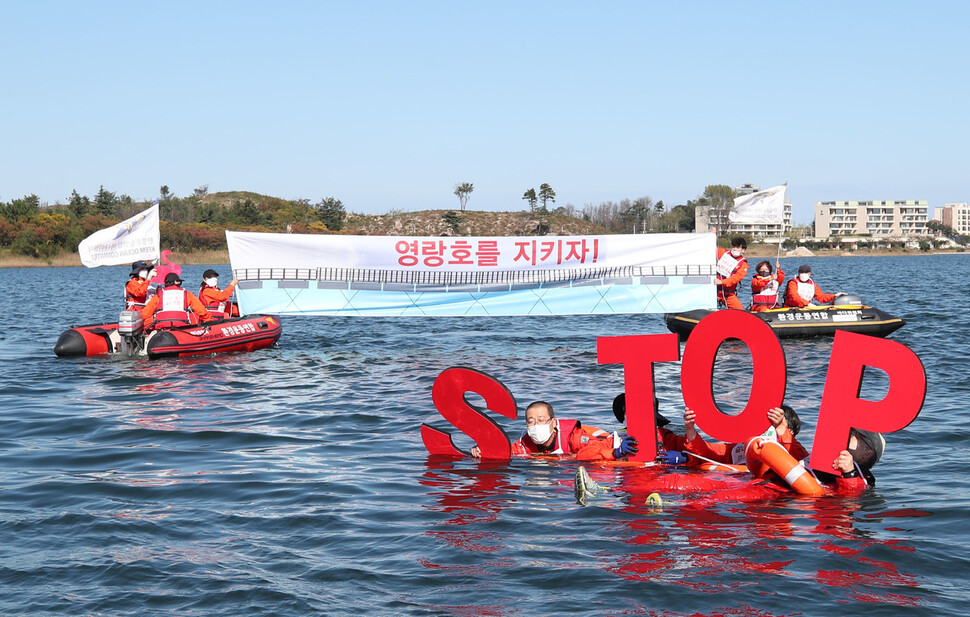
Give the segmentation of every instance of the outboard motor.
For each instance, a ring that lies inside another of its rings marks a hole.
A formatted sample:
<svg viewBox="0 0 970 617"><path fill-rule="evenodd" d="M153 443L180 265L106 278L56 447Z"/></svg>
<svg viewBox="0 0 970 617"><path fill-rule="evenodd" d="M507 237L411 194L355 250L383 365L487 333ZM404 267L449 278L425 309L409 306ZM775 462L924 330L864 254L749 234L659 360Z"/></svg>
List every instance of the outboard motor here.
<svg viewBox="0 0 970 617"><path fill-rule="evenodd" d="M864 304L863 300L861 296L848 294L840 297L833 302L833 304L844 306L863 306Z"/></svg>
<svg viewBox="0 0 970 617"><path fill-rule="evenodd" d="M118 328L118 332L121 337L121 346L120 350L123 355L130 356L140 353L144 347L143 326L143 319L141 313L137 311L122 311L119 317Z"/></svg>

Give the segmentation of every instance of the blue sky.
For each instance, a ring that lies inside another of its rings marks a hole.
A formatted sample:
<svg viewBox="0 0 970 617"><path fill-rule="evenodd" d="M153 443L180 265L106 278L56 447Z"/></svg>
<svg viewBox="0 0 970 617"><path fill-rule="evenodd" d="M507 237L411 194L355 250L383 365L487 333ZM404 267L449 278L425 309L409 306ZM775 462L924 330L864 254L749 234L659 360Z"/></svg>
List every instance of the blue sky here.
<svg viewBox="0 0 970 617"><path fill-rule="evenodd" d="M574 206L647 196L671 206L695 197L709 184L773 186L787 181L796 223L811 221L814 201L838 199L927 199L931 206L970 201L968 81L970 2L819 2L456 2L40 2L3 2L0 36L0 201L35 193L45 202L67 201L72 189L93 196L99 186L140 199L154 198L163 184L182 196L207 183L210 191L247 190L285 198L339 197L351 212L379 213L393 209L457 208L456 183L473 182L469 210L518 210L523 192L546 181L558 192L557 204Z"/></svg>

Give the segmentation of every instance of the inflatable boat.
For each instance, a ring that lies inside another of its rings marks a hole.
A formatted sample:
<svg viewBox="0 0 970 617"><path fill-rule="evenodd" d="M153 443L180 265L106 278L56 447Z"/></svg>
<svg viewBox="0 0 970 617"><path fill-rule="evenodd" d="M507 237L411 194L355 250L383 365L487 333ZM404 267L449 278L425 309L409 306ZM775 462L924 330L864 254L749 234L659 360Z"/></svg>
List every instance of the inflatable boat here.
<svg viewBox="0 0 970 617"><path fill-rule="evenodd" d="M55 354L60 357L73 357L112 354L131 356L146 355L150 358L183 357L228 352L256 350L272 346L279 339L282 329L279 320L274 316L254 315L244 316L180 327L143 331L140 314L133 311L124 311L118 323L93 324L72 327L61 334L54 347Z"/></svg>
<svg viewBox="0 0 970 617"><path fill-rule="evenodd" d="M864 305L858 296L843 296L838 299L839 305L796 308L787 307L771 309L753 313L764 320L779 337L799 337L832 336L839 329L873 336L884 337L905 325L905 321L876 308ZM685 340L700 320L715 311L711 310L701 309L680 313L665 314L666 328Z"/></svg>

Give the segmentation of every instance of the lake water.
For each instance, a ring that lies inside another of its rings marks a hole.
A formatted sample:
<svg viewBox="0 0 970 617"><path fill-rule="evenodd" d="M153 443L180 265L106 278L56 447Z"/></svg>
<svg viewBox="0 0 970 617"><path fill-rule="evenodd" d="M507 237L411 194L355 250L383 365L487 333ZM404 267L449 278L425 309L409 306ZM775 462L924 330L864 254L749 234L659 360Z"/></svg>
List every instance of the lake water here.
<svg viewBox="0 0 970 617"><path fill-rule="evenodd" d="M700 508L686 500L652 511L635 491L626 491L624 470L600 470L597 477L618 488L583 508L571 493L575 463L517 459L502 465L429 461L418 431L422 421L453 431L431 405L430 385L442 370L458 364L482 370L505 382L521 406L538 397L552 402L560 415L614 430L610 401L623 388L621 368L596 364L596 336L665 332L661 316L449 319L286 318L278 348L251 353L181 360L57 359L51 351L57 336L70 325L110 320L118 314L126 268L0 269L0 615L284 615L335 614L475 616L480 615L958 615L970 599L970 485L967 481L970 385L966 363L970 324L965 312L970 256L782 260L787 272L810 262L823 290L857 292L869 303L908 320L892 337L920 355L929 379L923 412L908 428L890 435L874 488L858 498L783 499L765 503L720 503ZM801 441L810 446L832 339L784 342L789 368L787 401L799 411L804 425ZM748 385L743 349L731 348L717 369L732 385L718 399L724 406L743 405ZM658 365L656 376L662 411L682 431L678 363ZM182 273L192 289L206 266L191 266ZM521 430L519 422L495 416L512 436ZM875 377L863 387L877 392L886 388Z"/></svg>

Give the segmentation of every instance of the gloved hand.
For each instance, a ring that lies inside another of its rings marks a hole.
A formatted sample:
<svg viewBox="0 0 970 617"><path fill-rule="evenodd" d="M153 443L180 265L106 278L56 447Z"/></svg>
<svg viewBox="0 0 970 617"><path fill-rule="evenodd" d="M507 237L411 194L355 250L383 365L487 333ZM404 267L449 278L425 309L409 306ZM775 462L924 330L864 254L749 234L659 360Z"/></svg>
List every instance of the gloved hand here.
<svg viewBox="0 0 970 617"><path fill-rule="evenodd" d="M663 452L658 453L657 461L669 465L683 465L687 463L687 458L681 451L663 451Z"/></svg>
<svg viewBox="0 0 970 617"><path fill-rule="evenodd" d="M631 454L638 452L638 443L635 437L631 436L628 436L623 438L619 447L613 450L614 459L618 459Z"/></svg>

